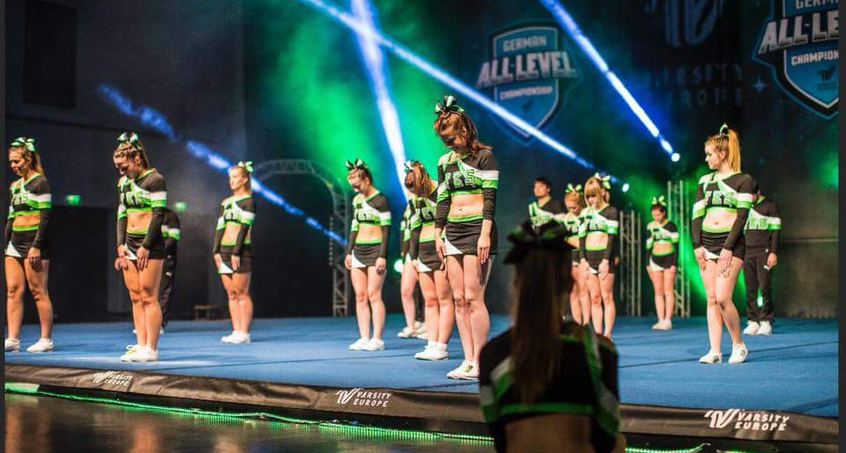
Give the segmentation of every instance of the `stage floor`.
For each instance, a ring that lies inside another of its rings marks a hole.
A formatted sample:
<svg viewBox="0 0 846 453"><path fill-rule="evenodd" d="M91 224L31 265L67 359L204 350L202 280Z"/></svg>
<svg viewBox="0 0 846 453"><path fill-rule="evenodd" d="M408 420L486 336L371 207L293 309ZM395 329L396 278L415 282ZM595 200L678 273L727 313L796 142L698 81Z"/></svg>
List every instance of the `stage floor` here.
<svg viewBox="0 0 846 453"><path fill-rule="evenodd" d="M479 386L474 382L448 380L445 374L461 362L461 348L455 331L449 346L452 358L439 362L417 361L412 354L423 349L424 340L399 340L395 335L404 322L399 314L388 317L385 339L387 350L378 352L351 352L346 348L358 336L354 318L259 319L254 322L251 345L226 345L218 340L230 330L228 321L172 321L160 342L160 361L148 364L129 364L118 361L126 344L134 342L130 323L56 324L54 333L55 351L46 354L10 353L5 354L6 364L96 369L145 371L160 374L209 377L335 387L368 387L423 391L476 393ZM741 365L701 365L696 360L708 349L705 318L675 319L672 332L651 331L652 318L619 318L615 330L615 340L620 355L619 376L622 403L691 408L729 408L785 411L828 417L838 417L838 334L836 320L779 319L774 325L775 333L768 337L745 337L750 353L749 360ZM37 325L26 325L22 333L22 350L38 338ZM493 316L492 335L504 330L509 322L506 316ZM731 347L727 332L723 340L724 361L728 358Z"/></svg>

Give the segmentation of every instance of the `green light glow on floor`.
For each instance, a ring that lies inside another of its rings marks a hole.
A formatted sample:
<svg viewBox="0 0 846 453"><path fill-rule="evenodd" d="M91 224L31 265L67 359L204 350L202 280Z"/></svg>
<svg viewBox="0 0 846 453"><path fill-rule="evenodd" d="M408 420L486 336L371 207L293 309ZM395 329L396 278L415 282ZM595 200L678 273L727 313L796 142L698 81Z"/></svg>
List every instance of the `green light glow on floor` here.
<svg viewBox="0 0 846 453"><path fill-rule="evenodd" d="M447 441L462 444L493 444L492 440L489 436L441 433L424 431L394 429L369 426L358 426L332 422L308 420L282 416L265 412L216 412L194 408L186 408L162 406L105 398L65 394L40 390L39 385L27 383L4 382L4 390L9 393L61 398L66 400L115 405L131 410L158 412L195 417L205 417L215 421L239 421L247 423L253 420L261 420L284 429L315 428L321 432L331 436L356 437L370 439L385 439L421 442L440 442ZM672 449L658 449L630 446L626 447L626 453L696 453L702 451L706 444L690 448ZM730 450L725 453L752 453L736 450Z"/></svg>

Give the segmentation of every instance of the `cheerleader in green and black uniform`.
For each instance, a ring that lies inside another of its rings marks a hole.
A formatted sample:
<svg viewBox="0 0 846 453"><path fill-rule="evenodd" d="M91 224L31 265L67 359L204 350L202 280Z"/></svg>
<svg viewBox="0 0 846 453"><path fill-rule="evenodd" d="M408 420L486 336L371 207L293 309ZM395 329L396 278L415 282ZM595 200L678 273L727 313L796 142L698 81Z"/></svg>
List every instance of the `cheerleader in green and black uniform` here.
<svg viewBox="0 0 846 453"><path fill-rule="evenodd" d="M654 298L658 322L651 327L655 330L669 330L673 327L671 320L674 309L674 285L677 267L679 235L676 225L668 219L667 214L666 203L663 195L652 199L651 213L654 220L647 225L649 235L646 246L648 259L647 271L654 288Z"/></svg>

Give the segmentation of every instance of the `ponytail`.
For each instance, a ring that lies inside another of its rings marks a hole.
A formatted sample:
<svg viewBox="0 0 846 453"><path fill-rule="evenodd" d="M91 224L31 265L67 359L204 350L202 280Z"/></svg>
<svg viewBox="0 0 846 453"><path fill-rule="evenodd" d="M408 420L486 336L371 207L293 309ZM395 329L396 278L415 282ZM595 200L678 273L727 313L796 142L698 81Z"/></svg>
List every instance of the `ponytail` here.
<svg viewBox="0 0 846 453"><path fill-rule="evenodd" d="M569 304L562 303L572 284L572 278L569 272L565 272L564 258L570 259L569 254L563 254L547 249L535 249L528 252L516 266L515 281L517 300L514 310L515 323L511 333L512 346L511 351L514 383L523 404L532 404L540 397L559 369L558 357L560 348L559 339L562 316L568 313Z"/></svg>
<svg viewBox="0 0 846 453"><path fill-rule="evenodd" d="M35 140L31 138L19 137L10 144L7 152L10 153L14 150L18 150L24 159L29 161L31 169L37 173L44 175L44 171L41 163L40 156L35 146Z"/></svg>
<svg viewBox="0 0 846 453"><path fill-rule="evenodd" d="M728 164L732 171L737 172L741 172L741 148L739 136L736 130L730 128L724 124L721 128L719 133L709 136L704 145L713 145L716 151L725 155L724 159Z"/></svg>

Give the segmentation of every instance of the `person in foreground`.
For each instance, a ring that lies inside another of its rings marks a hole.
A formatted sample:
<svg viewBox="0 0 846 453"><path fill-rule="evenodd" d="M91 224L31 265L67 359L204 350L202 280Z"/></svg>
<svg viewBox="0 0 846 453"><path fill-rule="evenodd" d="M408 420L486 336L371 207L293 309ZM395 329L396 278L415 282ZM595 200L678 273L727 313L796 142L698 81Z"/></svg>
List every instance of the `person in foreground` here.
<svg viewBox="0 0 846 453"><path fill-rule="evenodd" d="M480 401L484 418L492 434L497 452L514 452L623 453L626 441L620 432L617 367L617 354L612 341L596 333L588 326L582 326L563 316L569 313L569 293L573 283L570 268L572 248L564 239L568 234L565 227L552 223L535 231L529 222L525 222L508 236L514 246L503 262L515 265L514 289L513 326L486 344L480 353Z"/></svg>

